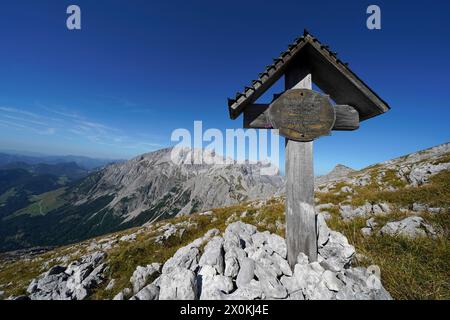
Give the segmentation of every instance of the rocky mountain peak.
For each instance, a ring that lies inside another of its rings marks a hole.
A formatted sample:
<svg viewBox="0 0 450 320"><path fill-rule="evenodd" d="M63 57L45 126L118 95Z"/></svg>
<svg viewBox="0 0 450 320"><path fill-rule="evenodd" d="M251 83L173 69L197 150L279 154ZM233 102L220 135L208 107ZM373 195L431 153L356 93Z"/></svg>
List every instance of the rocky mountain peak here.
<svg viewBox="0 0 450 320"><path fill-rule="evenodd" d="M283 182L282 177L278 175L268 176L262 175L262 170L270 168L270 164L261 162L240 164L231 159L225 159L211 150L184 148L167 148L136 157L127 162L115 164L107 167L101 172L97 180L83 193L77 192L78 203L90 202L108 196L113 198L105 207L112 214L120 219L125 223L140 224L169 216L180 214L188 214L201 210L234 204L243 201L272 196L279 190Z"/></svg>
<svg viewBox="0 0 450 320"><path fill-rule="evenodd" d="M329 181L333 181L343 177L347 176L353 172L355 172L355 170L351 168L341 164L337 164L329 173L322 176L316 177L316 184L321 184Z"/></svg>
<svg viewBox="0 0 450 320"><path fill-rule="evenodd" d="M351 168L341 164L337 164L328 174L328 176L336 176L336 177L340 176L347 175L350 173L355 172L355 170Z"/></svg>

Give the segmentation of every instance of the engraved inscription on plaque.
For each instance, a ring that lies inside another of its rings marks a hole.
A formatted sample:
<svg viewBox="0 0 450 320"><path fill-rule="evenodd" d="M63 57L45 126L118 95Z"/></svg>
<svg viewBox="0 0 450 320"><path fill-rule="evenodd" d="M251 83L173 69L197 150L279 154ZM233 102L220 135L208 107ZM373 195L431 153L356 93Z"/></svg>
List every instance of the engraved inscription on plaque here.
<svg viewBox="0 0 450 320"><path fill-rule="evenodd" d="M329 135L335 121L335 111L328 97L312 90L306 89L291 89L284 93L270 105L268 112L268 118L274 129L279 129L279 133L286 138L299 141L311 141L321 136Z"/></svg>

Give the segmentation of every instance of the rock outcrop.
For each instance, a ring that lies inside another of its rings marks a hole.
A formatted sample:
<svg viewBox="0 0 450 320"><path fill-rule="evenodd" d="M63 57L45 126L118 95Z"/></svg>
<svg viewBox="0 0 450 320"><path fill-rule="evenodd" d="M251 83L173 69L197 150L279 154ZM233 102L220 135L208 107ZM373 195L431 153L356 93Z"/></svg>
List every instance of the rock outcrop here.
<svg viewBox="0 0 450 320"><path fill-rule="evenodd" d="M103 273L106 269L106 265L103 261L106 255L102 252L98 251L85 256L70 264L66 267L57 265L33 280L28 287L27 292L31 300L84 300L90 293L91 289L100 284L103 280Z"/></svg>
<svg viewBox="0 0 450 320"><path fill-rule="evenodd" d="M406 186L415 187L426 184L433 175L446 170L450 170L450 162L448 159L448 153L450 153L450 142L424 150L373 165L359 171L345 170L339 166L328 174L321 177L317 177L315 181L316 191L327 192L335 188L338 183L343 183L347 184L339 192L351 193L353 187L362 187L375 183L378 187L387 191L392 191L397 189L399 185L392 185L393 178ZM389 178L389 174L394 174L390 177Z"/></svg>
<svg viewBox="0 0 450 320"><path fill-rule="evenodd" d="M130 279L133 288L133 292L136 294L145 286L148 281L148 279L152 277L156 274L159 274L161 269L161 265L158 263L152 263L152 264L145 266L147 267L138 266L137 268Z"/></svg>
<svg viewBox="0 0 450 320"><path fill-rule="evenodd" d="M328 182L335 181L341 178L347 177L347 176L356 171L353 169L348 167L341 164L337 164L333 169L333 170L326 174L315 178L315 184L317 185L321 185Z"/></svg>
<svg viewBox="0 0 450 320"><path fill-rule="evenodd" d="M382 215L390 213L391 209L389 203L381 203L373 204L367 203L361 206L355 207L348 205L340 205L339 210L341 217L345 220L350 220L359 217L369 217L375 215Z"/></svg>
<svg viewBox="0 0 450 320"><path fill-rule="evenodd" d="M180 300L270 299L391 299L389 293L383 288L379 279L371 279L375 276L363 268L352 268L351 264L355 251L343 235L328 228L323 217L319 216L319 258L317 262L309 262L304 253L300 255L293 271L285 258L287 253L285 240L277 235L266 232L258 232L255 226L236 221L227 227L223 235L219 235L217 230L211 230L204 236L181 248L163 265L161 275L151 283L147 285L131 299L146 300L160 299L165 300L175 299ZM199 248L206 243L202 254Z"/></svg>
<svg viewBox="0 0 450 320"><path fill-rule="evenodd" d="M413 239L419 237L424 237L428 236L435 237L436 233L432 226L426 223L422 217L415 216L411 216L399 221L390 222L381 228L380 233L381 235L402 236L408 237Z"/></svg>

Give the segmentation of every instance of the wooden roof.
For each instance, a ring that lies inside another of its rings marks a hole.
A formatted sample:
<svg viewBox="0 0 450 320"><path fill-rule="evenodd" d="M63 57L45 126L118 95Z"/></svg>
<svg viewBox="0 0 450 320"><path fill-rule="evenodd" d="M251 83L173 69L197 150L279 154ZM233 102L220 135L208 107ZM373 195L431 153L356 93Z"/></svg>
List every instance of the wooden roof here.
<svg viewBox="0 0 450 320"><path fill-rule="evenodd" d="M243 111L245 107L253 103L278 80L281 78L289 67L299 63L309 68L313 78L313 82L334 100L338 104L349 105L353 107L357 110L362 121L381 114L388 111L390 107L354 73L349 69L348 65L337 58L336 53L329 50L328 46L323 45L314 37L309 32L305 30L304 35L296 40L270 65L247 87L246 86L242 92L238 92L234 99L228 99L229 112L231 119L236 119Z"/></svg>

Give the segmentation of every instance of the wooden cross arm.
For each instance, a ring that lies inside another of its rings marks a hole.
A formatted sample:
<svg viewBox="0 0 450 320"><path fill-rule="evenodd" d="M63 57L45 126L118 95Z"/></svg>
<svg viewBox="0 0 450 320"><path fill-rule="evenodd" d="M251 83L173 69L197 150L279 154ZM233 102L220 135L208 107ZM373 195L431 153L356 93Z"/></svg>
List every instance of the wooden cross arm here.
<svg viewBox="0 0 450 320"><path fill-rule="evenodd" d="M253 104L248 106L244 109L243 126L244 128L267 129L273 128L268 120L267 111L270 105L268 104ZM355 130L359 128L359 114L356 109L348 105L335 105L334 107L336 118L335 123L332 130L337 131L350 131Z"/></svg>

